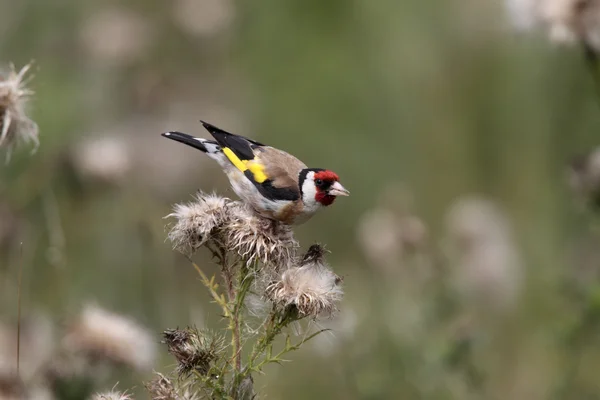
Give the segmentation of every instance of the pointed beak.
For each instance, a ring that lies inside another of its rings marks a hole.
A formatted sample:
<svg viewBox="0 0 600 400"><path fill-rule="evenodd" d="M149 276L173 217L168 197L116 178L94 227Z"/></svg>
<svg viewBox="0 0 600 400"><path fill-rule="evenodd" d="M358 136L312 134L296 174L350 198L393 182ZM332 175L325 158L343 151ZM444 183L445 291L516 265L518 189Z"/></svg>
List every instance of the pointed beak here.
<svg viewBox="0 0 600 400"><path fill-rule="evenodd" d="M180 132L174 131L166 132L161 134L162 137L168 138L195 148L202 151L206 151L206 150L203 144L193 136Z"/></svg>
<svg viewBox="0 0 600 400"><path fill-rule="evenodd" d="M335 182L330 188L328 191L328 194L334 196L349 196L350 192L342 186L339 182Z"/></svg>

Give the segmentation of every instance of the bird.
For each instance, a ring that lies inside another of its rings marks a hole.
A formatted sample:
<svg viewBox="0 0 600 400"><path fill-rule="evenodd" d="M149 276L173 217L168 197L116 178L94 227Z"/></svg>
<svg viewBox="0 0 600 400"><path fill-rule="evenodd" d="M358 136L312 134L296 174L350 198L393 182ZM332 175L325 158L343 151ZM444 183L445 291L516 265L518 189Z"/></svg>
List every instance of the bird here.
<svg viewBox="0 0 600 400"><path fill-rule="evenodd" d="M227 176L234 191L244 202L249 204L260 216L289 225L298 225L304 223L314 216L319 210L332 204L338 196L348 196L349 192L339 181L339 176L331 170L320 168L310 168L296 157L284 151L236 134L230 133L200 119L201 124L212 136L215 140L210 140L175 131L163 132L161 136L188 145L205 153L211 158L216 160Z"/></svg>

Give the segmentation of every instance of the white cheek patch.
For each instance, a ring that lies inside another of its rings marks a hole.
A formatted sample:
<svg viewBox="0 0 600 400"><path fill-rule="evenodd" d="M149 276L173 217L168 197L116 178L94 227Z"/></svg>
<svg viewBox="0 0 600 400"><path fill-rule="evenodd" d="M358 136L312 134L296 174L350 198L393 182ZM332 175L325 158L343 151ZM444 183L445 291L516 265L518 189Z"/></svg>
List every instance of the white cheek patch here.
<svg viewBox="0 0 600 400"><path fill-rule="evenodd" d="M317 189L314 182L314 171L310 171L307 175L302 185L302 199L304 203L305 207L305 211L309 212L313 212L320 208L321 204L316 201L315 197L317 193Z"/></svg>

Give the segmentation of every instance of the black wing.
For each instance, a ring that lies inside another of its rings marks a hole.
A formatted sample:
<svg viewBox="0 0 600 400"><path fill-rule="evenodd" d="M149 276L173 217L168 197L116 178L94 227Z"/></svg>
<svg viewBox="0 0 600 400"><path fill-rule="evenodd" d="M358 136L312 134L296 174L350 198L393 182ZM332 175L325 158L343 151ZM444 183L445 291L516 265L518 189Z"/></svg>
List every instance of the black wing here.
<svg viewBox="0 0 600 400"><path fill-rule="evenodd" d="M225 131L215 126L201 120L202 124L222 147L228 147L238 157L242 160L250 160L254 159L254 154L253 149L257 147L264 146L263 144L239 135L233 134Z"/></svg>

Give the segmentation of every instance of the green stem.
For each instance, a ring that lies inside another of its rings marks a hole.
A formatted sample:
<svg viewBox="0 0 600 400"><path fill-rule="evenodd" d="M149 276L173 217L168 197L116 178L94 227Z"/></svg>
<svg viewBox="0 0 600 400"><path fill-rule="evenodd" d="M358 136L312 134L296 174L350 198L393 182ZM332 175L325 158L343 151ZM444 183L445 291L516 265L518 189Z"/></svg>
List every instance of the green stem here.
<svg viewBox="0 0 600 400"><path fill-rule="evenodd" d="M243 321L242 311L245 304L245 299L254 281L255 275L248 266L246 260L241 260L238 275L238 280L235 292L235 301L233 304L233 312L230 321L230 329L232 333L232 357L234 368L234 377L233 381L232 394L237 393L238 388L245 376L242 372L242 357L241 328Z"/></svg>
<svg viewBox="0 0 600 400"><path fill-rule="evenodd" d="M297 320L297 314L291 310L286 310L284 314L282 315L274 309L268 321L265 325L264 335L259 340L254 347L249 359L247 371L249 371L256 368L254 364L258 357L266 351L272 344L276 337L281 333L283 329L291 323Z"/></svg>
<svg viewBox="0 0 600 400"><path fill-rule="evenodd" d="M221 306L223 310L224 316L228 318L231 316L232 312L229 307L226 300L223 295L219 294L216 290L219 286L214 280L214 276L210 279L208 279L207 275L202 271L198 265L188 258L200 276L203 284L206 286L209 291L215 302Z"/></svg>
<svg viewBox="0 0 600 400"><path fill-rule="evenodd" d="M598 56L595 51L590 45L583 41L583 49L586 65L587 66L592 78L595 92L596 96L596 101L600 107L600 77L598 69Z"/></svg>
<svg viewBox="0 0 600 400"><path fill-rule="evenodd" d="M563 399L570 398L575 391L575 385L579 370L581 356L584 352L589 339L594 333L599 321L599 317L598 312L594 304L590 304L589 298L588 303L582 313L582 315L575 325L571 329L565 340L565 346L568 350L570 354L570 359L564 369L565 373L563 378L554 395L554 399Z"/></svg>

